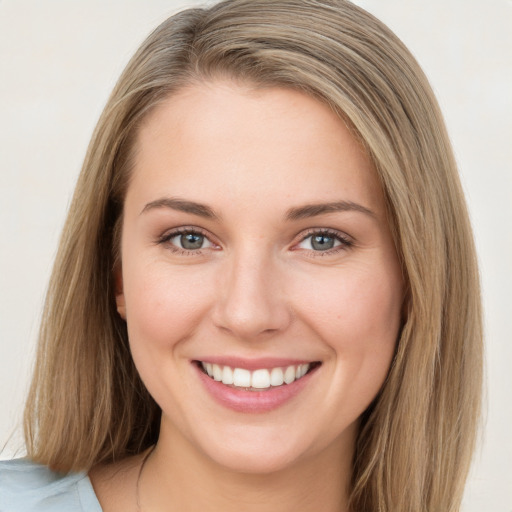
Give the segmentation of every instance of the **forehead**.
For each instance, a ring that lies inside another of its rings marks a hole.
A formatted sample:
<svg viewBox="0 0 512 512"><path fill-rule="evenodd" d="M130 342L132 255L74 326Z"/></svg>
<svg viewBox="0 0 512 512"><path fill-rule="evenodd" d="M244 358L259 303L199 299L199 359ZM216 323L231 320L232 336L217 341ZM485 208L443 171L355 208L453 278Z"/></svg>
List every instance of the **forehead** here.
<svg viewBox="0 0 512 512"><path fill-rule="evenodd" d="M346 199L369 204L379 211L383 208L382 194L375 171L366 153L344 123L328 106L301 92L283 88L256 89L221 81L192 85L167 98L147 118L140 129L136 143L136 154L133 179L128 194L135 189L146 191L148 201L155 199L155 195L185 195L206 203L214 192L227 201L243 196L248 201L295 200L302 203Z"/></svg>

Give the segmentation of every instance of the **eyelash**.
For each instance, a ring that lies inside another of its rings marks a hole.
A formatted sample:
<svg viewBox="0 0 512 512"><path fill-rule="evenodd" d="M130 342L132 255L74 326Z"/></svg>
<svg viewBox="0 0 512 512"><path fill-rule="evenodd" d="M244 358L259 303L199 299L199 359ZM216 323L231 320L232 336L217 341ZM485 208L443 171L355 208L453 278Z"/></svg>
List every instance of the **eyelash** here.
<svg viewBox="0 0 512 512"><path fill-rule="evenodd" d="M353 247L354 243L349 237L335 230L322 228L312 228L307 231L305 235L301 239L299 244L311 237L317 235L324 236L335 239L335 240L340 242L340 244L330 249L319 251L310 250L312 257L322 257L334 255L342 251L344 251Z"/></svg>
<svg viewBox="0 0 512 512"><path fill-rule="evenodd" d="M312 228L307 231L305 235L301 238L299 242L294 244L294 247L303 242L314 235L319 236L324 236L335 239L341 244L332 248L321 251L309 250L313 257L320 257L337 254L338 252L349 249L354 246L354 242L345 235L337 231L323 228ZM189 234L202 236L210 242L214 247L218 247L217 243L212 242L209 234L197 227L188 227L184 226L173 230L163 235L157 239L156 243L160 245L167 245L172 252L185 255L202 255L202 249L192 250L184 249L179 247L169 242L174 238L181 235Z"/></svg>
<svg viewBox="0 0 512 512"><path fill-rule="evenodd" d="M173 239L178 236L187 234L198 235L202 236L207 239L214 247L218 245L211 241L210 235L206 232L196 227L187 227L183 227L177 228L165 234L157 239L157 244L163 245L167 245L169 249L173 252L178 254L189 255L198 255L202 254L202 249L192 250L188 250L177 246L169 242Z"/></svg>

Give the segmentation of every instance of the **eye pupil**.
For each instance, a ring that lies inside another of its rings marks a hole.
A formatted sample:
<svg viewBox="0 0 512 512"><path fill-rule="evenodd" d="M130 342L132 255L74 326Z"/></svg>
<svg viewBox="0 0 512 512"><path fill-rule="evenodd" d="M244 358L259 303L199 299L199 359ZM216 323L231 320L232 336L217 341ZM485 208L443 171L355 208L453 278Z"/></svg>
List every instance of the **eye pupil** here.
<svg viewBox="0 0 512 512"><path fill-rule="evenodd" d="M181 235L180 240L181 245L183 248L188 250L199 249L202 247L204 240L204 236L199 234L192 233L189 233Z"/></svg>
<svg viewBox="0 0 512 512"><path fill-rule="evenodd" d="M314 235L311 240L311 244L313 249L323 251L321 250L326 250L330 249L334 247L334 242L335 242L334 238L326 235Z"/></svg>

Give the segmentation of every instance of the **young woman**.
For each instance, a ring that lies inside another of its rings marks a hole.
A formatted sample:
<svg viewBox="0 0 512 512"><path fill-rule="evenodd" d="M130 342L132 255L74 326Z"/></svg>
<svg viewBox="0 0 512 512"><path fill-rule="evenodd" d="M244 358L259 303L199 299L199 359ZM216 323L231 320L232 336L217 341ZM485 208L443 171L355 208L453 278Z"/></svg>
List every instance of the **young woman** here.
<svg viewBox="0 0 512 512"><path fill-rule="evenodd" d="M167 20L150 35L122 74L94 133L67 220L48 293L32 387L26 409L25 428L28 458L0 465L0 510L215 511L240 510L356 512L458 511L473 448L480 403L481 369L481 320L476 260L465 204L442 118L424 75L400 41L376 19L345 0L227 0L207 9L189 9Z"/></svg>

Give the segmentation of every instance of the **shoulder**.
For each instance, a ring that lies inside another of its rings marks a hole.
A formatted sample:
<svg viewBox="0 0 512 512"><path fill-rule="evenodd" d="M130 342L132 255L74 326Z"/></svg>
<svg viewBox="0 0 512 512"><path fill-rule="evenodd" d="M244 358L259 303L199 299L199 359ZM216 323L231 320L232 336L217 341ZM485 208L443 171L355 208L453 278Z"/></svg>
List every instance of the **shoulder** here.
<svg viewBox="0 0 512 512"><path fill-rule="evenodd" d="M101 508L96 498L90 481L86 473L72 473L65 475L53 472L47 467L34 463L26 458L7 461L0 461L0 512L57 512L61 511L72 512L101 512Z"/></svg>

